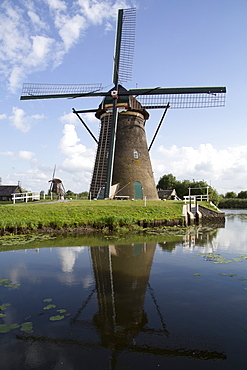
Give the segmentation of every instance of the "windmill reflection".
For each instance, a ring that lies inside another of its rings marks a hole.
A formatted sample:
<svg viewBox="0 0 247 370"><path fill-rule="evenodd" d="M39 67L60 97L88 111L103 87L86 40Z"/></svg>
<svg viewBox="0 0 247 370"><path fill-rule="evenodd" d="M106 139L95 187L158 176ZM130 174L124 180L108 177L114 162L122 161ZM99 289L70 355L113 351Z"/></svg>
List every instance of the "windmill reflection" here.
<svg viewBox="0 0 247 370"><path fill-rule="evenodd" d="M99 309L98 313L94 317L94 323L100 331L102 344L106 346L114 344L116 341L124 343L131 341L144 327L148 320L143 309L146 292L156 244L150 244L120 245L116 246L112 245L108 247L91 247L92 264L95 276Z"/></svg>
<svg viewBox="0 0 247 370"><path fill-rule="evenodd" d="M212 359L218 359L222 360L226 359L225 353L212 350L193 348L187 348L179 343L171 348L167 343L157 347L157 337L164 336L168 340L169 334L153 288L149 285L149 280L154 254L156 247L156 243L142 243L144 244L120 245L111 245L107 247L90 247L93 270L95 278L98 306L98 311L93 317L93 324L98 330L100 337L101 345L112 350L111 368L114 368L114 364L117 359L117 354L124 350L163 356L183 356L197 358L205 360ZM153 302L153 306L156 311L160 324L160 329L150 328L148 325L148 317L144 310L144 304L147 291ZM90 301L96 290L93 290L80 309L75 317L70 320L71 325L79 325L84 323L83 316L83 311ZM161 248L169 250L173 248L173 243L168 243ZM156 343L155 348L152 344L152 338ZM140 338L141 333L144 333L144 337ZM200 347L200 342L195 345ZM147 341L143 343L145 337Z"/></svg>

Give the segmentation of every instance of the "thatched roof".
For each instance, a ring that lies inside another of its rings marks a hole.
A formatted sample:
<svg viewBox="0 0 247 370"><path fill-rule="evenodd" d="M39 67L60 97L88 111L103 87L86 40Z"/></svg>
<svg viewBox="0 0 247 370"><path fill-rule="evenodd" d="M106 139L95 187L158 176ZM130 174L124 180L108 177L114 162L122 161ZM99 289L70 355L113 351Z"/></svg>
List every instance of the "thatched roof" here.
<svg viewBox="0 0 247 370"><path fill-rule="evenodd" d="M15 193L21 190L20 186L18 185L0 185L0 197L11 197L11 194Z"/></svg>
<svg viewBox="0 0 247 370"><path fill-rule="evenodd" d="M175 189L169 190L158 189L158 195L160 199L166 198L169 199L175 198L175 199L177 198L177 194Z"/></svg>

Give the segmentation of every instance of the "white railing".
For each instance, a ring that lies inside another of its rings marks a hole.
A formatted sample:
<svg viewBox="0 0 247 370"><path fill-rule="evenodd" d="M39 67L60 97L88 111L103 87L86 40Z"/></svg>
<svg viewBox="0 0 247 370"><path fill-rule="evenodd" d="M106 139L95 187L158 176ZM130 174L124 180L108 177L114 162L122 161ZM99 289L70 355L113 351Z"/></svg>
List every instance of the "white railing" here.
<svg viewBox="0 0 247 370"><path fill-rule="evenodd" d="M17 200L28 202L29 199L33 201L34 200L40 200L40 192L28 192L26 193L19 193L11 194L12 196L12 200L14 205L16 201Z"/></svg>
<svg viewBox="0 0 247 370"><path fill-rule="evenodd" d="M191 202L195 203L197 201L208 201L208 195L187 195L189 196L184 196L183 199L185 202L185 203L187 202Z"/></svg>

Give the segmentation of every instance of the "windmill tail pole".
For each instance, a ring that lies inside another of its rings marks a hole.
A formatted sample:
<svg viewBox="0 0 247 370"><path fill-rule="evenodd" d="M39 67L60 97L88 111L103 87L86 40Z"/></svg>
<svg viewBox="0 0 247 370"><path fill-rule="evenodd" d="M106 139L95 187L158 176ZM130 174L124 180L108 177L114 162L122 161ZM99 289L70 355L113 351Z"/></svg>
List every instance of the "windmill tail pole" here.
<svg viewBox="0 0 247 370"><path fill-rule="evenodd" d="M149 152L151 148L157 135L163 121L167 112L167 111L170 106L170 104L169 101L164 111L159 124L154 135L152 140L148 149Z"/></svg>
<svg viewBox="0 0 247 370"><path fill-rule="evenodd" d="M118 14L117 32L116 33L115 47L113 73L113 82L115 86L115 90L117 90L118 86L119 69L120 57L121 43L122 35L123 15L123 9L119 9Z"/></svg>
<svg viewBox="0 0 247 370"><path fill-rule="evenodd" d="M110 139L108 156L107 175L105 191L105 198L109 198L110 194L110 190L112 182L113 166L114 159L115 147L117 124L118 115L117 102L117 97L116 97L114 98L113 99L113 108L112 117L111 132Z"/></svg>
<svg viewBox="0 0 247 370"><path fill-rule="evenodd" d="M80 116L77 111L73 108L72 109L73 113L75 113L83 125L86 129L97 144L98 144L98 141L93 134L89 128Z"/></svg>

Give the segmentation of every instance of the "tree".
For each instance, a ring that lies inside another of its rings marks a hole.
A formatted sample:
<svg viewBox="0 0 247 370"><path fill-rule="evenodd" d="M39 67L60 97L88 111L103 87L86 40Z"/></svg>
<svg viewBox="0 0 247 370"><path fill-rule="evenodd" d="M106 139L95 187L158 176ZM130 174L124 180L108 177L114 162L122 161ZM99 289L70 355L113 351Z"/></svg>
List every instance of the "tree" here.
<svg viewBox="0 0 247 370"><path fill-rule="evenodd" d="M184 199L182 198L186 195L188 195L188 188L189 188L191 184L189 180L183 180L182 182L178 181L177 182L175 189L176 189L177 194L180 199Z"/></svg>
<svg viewBox="0 0 247 370"><path fill-rule="evenodd" d="M247 197L247 190L245 191L243 191L239 192L237 197L241 199L246 199Z"/></svg>
<svg viewBox="0 0 247 370"><path fill-rule="evenodd" d="M237 194L235 192L231 191L229 193L228 191L225 195L225 198L237 198Z"/></svg>
<svg viewBox="0 0 247 370"><path fill-rule="evenodd" d="M193 180L193 181L188 180L178 181L174 175L170 174L167 175L163 175L160 179L157 185L158 190L159 189L170 190L175 189L177 194L180 199L183 199L183 197L189 194L189 188L192 188L191 191L191 195L206 195L207 193L207 189L208 187L209 200L213 202L217 206L219 202L219 196L216 190L214 189L210 186L204 181L197 181ZM193 190L193 188L196 188L196 189Z"/></svg>
<svg viewBox="0 0 247 370"><path fill-rule="evenodd" d="M75 193L70 190L68 190L67 192L66 190L65 196L69 198L73 198L75 195Z"/></svg>
<svg viewBox="0 0 247 370"><path fill-rule="evenodd" d="M82 192L78 194L79 198L88 198L88 191L83 191L85 192Z"/></svg>
<svg viewBox="0 0 247 370"><path fill-rule="evenodd" d="M174 189L177 183L176 177L171 174L167 174L169 175L164 175L160 178L158 183L157 186L158 189L169 190L170 190Z"/></svg>

